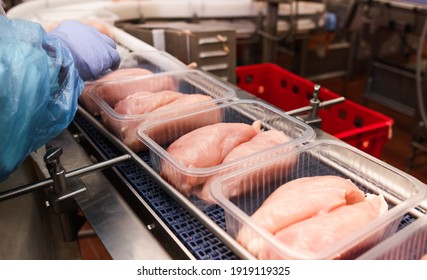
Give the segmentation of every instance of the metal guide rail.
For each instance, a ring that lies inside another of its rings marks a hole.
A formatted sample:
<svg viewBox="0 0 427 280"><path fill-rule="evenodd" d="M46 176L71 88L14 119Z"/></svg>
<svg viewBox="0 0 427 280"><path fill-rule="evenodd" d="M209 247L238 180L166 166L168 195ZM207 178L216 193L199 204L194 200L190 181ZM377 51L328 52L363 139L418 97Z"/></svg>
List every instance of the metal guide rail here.
<svg viewBox="0 0 427 280"><path fill-rule="evenodd" d="M236 242L226 231L224 210L217 205L207 206L193 198L189 199L183 196L151 169L151 160L148 152L141 152L134 155L133 161L129 161L118 164L116 168L121 175L136 192L156 213L191 253L195 259L206 260L216 259L220 260L229 259L253 259L254 257ZM107 159L114 158L121 155L124 148L126 153L130 151L118 139L103 128L102 124L83 109L79 109L74 121L75 125L87 135ZM399 226L399 230L413 222L417 218L408 213L404 217ZM325 170L331 171L325 166Z"/></svg>

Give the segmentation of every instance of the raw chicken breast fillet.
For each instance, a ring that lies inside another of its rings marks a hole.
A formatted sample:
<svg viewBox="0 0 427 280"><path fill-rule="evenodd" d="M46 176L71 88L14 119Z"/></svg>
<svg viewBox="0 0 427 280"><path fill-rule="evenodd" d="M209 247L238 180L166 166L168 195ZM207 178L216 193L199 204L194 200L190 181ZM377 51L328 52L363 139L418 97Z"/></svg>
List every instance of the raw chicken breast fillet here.
<svg viewBox="0 0 427 280"><path fill-rule="evenodd" d="M270 195L256 212L252 215L251 219L272 233L273 233L289 225L316 215L320 212L328 212L340 206L348 204L353 204L364 200L365 194L355 185L350 180L337 176L328 175L324 176L306 177L293 180L281 186Z"/></svg>
<svg viewBox="0 0 427 280"><path fill-rule="evenodd" d="M85 83L85 87L80 97L79 98L83 106L86 110L92 114L97 115L99 114L100 110L99 106L95 103L89 95L88 92L93 89L97 85L108 82L115 81L123 78L138 77L153 74L151 71L145 69L139 68L129 68L125 69L119 69L108 74L92 82Z"/></svg>
<svg viewBox="0 0 427 280"><path fill-rule="evenodd" d="M91 94L100 98L108 105L112 108L119 101L136 92L144 91L153 92L157 92L165 90L170 90L174 91L176 87L174 80L171 77L160 74L150 75L152 72L148 70L139 68L130 68L126 69L119 69L97 80L93 83L87 85L83 94L81 95L90 95L85 93L92 90ZM90 111L94 114L98 114L100 109L98 105L95 102L95 107L89 105ZM90 96L89 98L93 105L93 101ZM83 97L84 100L89 99Z"/></svg>
<svg viewBox="0 0 427 280"><path fill-rule="evenodd" d="M125 115L135 115L142 114L153 111L170 103L180 98L184 94L174 91L166 90L168 91L152 92L138 92L134 94L128 96L115 104L114 109L118 114Z"/></svg>
<svg viewBox="0 0 427 280"><path fill-rule="evenodd" d="M142 77L125 79L121 81L116 82L112 82L104 84L96 88L96 92L95 94L102 98L105 103L112 107L118 102L123 99L136 92L145 91L154 93L167 90L174 91L176 87L173 79L169 77L158 74L159 75L154 75Z"/></svg>
<svg viewBox="0 0 427 280"><path fill-rule="evenodd" d="M279 145L287 142L291 140L291 138L281 131L275 130L270 130L266 131L263 131L256 135L250 140L235 147L226 155L221 164L223 164L249 156L259 152ZM258 157L254 160L249 161L243 161L229 169L227 171L209 178L197 196L209 204L214 203L212 196L210 194L210 189L214 180L220 176L235 170L243 168L249 164L252 164L264 159L267 155L263 157ZM244 192L244 188L240 187L244 185L244 182L236 183L235 193L229 196L235 196ZM282 169L287 164L292 165L295 161L295 157L291 157L282 162L278 163ZM253 178L241 178L244 180L249 179L253 184L259 180L253 181ZM292 148L286 148L280 152L287 151ZM274 156L274 153L269 153L268 157ZM276 168L277 166L271 167Z"/></svg>
<svg viewBox="0 0 427 280"><path fill-rule="evenodd" d="M274 236L288 247L304 254L314 254L319 253L329 248L335 243L350 235L377 218L388 210L388 206L383 196L368 194L365 200L351 205L345 205L327 213L322 213L312 218L296 223L277 232ZM273 250L259 251L261 258L273 259L280 258ZM333 258L338 258L341 256L336 256Z"/></svg>
<svg viewBox="0 0 427 280"><path fill-rule="evenodd" d="M173 159L187 168L206 168L216 166L220 164L228 153L236 146L240 144L248 141L260 132L260 122L257 121L252 125L241 123L218 123L202 127L192 131L184 135L172 143L167 149L167 151ZM194 186L205 182L207 178L203 176L199 177L182 174L167 162L163 162L161 175L184 194L189 194Z"/></svg>
<svg viewBox="0 0 427 280"><path fill-rule="evenodd" d="M327 176L304 177L287 182L275 190L251 216L251 220L259 226L274 234L286 227L317 215L321 213L325 213L344 205L354 204L365 200L365 194L355 185L350 180L337 176L329 175ZM253 231L248 227L243 227L238 233L237 240L251 251L257 252L259 240L253 237Z"/></svg>
<svg viewBox="0 0 427 280"><path fill-rule="evenodd" d="M145 113L149 113L177 99L183 95L175 91L147 92L144 91L133 94L120 101L114 106L114 110L119 116L113 115L104 111L100 112L104 126L111 131L112 131L123 140L127 137L130 137L134 143L129 142L124 144L129 146L132 150L137 151L133 146L138 146L136 135L136 128L144 119L141 117L137 117L137 115L141 115ZM131 116L130 118L126 116Z"/></svg>
<svg viewBox="0 0 427 280"><path fill-rule="evenodd" d="M141 124L142 125L148 121L152 122L161 119L171 118L185 114L195 110L195 107L188 108L184 107L193 104L199 104L196 110L208 109L214 107L215 103L206 103L212 100L212 97L200 94L184 94L180 93L179 97L168 103L158 107L149 113L156 114L147 118L125 121L119 123L123 141L125 145L126 145L134 151L138 152L146 149L145 145L137 138L137 130ZM196 117L192 117L192 116L180 118L172 122L168 122L157 126L151 130L150 136L156 139L156 142L161 145L166 142L166 136L165 131L167 131L168 127L177 128L179 127L180 131L189 131L196 128L215 123L220 122L220 116L219 111L211 110L208 115L200 114Z"/></svg>
<svg viewBox="0 0 427 280"><path fill-rule="evenodd" d="M281 131L273 130L269 130L267 131L263 131L255 136L249 141L241 144L232 149L226 156L223 161L223 163L227 163L258 152L277 145L283 143L288 142L291 138Z"/></svg>

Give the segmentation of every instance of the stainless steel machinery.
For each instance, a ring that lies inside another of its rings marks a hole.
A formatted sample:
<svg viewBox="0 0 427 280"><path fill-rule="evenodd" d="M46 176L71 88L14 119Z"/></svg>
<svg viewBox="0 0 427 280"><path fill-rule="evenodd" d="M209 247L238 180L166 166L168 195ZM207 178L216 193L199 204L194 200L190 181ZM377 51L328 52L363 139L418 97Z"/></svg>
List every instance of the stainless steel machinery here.
<svg viewBox="0 0 427 280"><path fill-rule="evenodd" d="M416 88L423 83L423 77L425 70L425 59L424 46L425 38L422 33L426 22L427 5L419 1L368 1L363 4L364 21L363 34L369 43L371 50L371 60L369 68L365 97L378 102L401 113L414 117L418 108L417 91L425 93L425 89ZM420 76L416 72L420 70ZM419 51L421 55L417 56Z"/></svg>

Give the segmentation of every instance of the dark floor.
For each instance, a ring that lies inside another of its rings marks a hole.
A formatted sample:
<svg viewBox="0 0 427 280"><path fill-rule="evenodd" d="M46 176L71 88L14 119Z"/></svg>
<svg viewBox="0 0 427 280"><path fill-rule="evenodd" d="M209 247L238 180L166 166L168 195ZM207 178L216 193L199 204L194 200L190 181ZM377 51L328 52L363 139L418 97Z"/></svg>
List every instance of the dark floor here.
<svg viewBox="0 0 427 280"><path fill-rule="evenodd" d="M112 259L110 255L100 240L92 230L90 224L86 222L80 231L79 237L78 241L80 249L82 259L87 260L110 260Z"/></svg>
<svg viewBox="0 0 427 280"><path fill-rule="evenodd" d="M412 118L408 116L380 105L374 102L365 100L363 96L366 78L363 74L358 74L345 86L344 78L336 78L319 82L320 85L327 88L332 91L344 95L348 99L356 102L390 117L394 119L393 134L392 138L384 145L381 158L385 162L397 168L408 173L423 182L427 184L427 164L423 166L415 168L408 172L406 169L406 164L411 152L411 130L413 122ZM79 238L81 253L83 259L111 259L110 255L96 236L90 236ZM85 225L84 230L90 229L90 225ZM416 162L423 159L421 156ZM427 162L427 157L423 157L426 162Z"/></svg>

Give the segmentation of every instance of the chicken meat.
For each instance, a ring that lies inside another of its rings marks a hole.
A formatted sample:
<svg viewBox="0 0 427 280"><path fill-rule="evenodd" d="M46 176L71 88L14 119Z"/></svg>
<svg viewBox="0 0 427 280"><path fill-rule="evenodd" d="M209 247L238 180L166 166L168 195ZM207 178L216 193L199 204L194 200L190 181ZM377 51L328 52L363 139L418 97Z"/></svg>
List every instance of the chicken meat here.
<svg viewBox="0 0 427 280"><path fill-rule="evenodd" d="M199 104L196 110L209 109L216 105L213 103L207 103L213 99L209 95L195 94L181 94L178 98L173 101L158 107L149 113L152 113L150 117L124 121L122 121L118 124L124 144L136 152L138 152L146 149L146 147L137 136L137 129L148 121L153 122L162 119L168 119L183 115L196 109L188 105ZM212 110L205 114L201 113L197 117L191 116L178 118L174 121L163 123L150 130L150 136L155 140L157 144L162 145L166 142L167 136L164 132L170 129L177 128L181 131L185 131L186 132L196 128L216 123L220 121L220 116L219 111Z"/></svg>
<svg viewBox="0 0 427 280"><path fill-rule="evenodd" d="M354 233L383 214L388 210L388 205L383 196L379 195L368 194L364 200L354 204L341 206L329 212L323 212L311 218L295 223L275 233L275 237L281 242L291 249L307 255L320 253L325 250L328 249L336 243ZM254 251L259 253L260 258L265 259L277 259L281 257L273 250L263 250L266 248L253 248ZM332 258L340 258L342 252Z"/></svg>
<svg viewBox="0 0 427 280"><path fill-rule="evenodd" d="M187 168L207 168L216 166L220 164L228 153L235 147L240 144L248 141L260 132L260 122L256 121L251 125L240 123L218 123L202 127L185 134L173 142L167 149L167 151L177 164ZM194 176L185 174L178 171L169 162L164 162L162 168L162 176L179 190L183 193L187 194L191 193L194 186L202 184L206 181L207 176Z"/></svg>
<svg viewBox="0 0 427 280"><path fill-rule="evenodd" d="M166 105L182 96L183 94L173 91L167 91L155 92L157 93L143 91L135 93L118 102L114 107L114 114L102 110L100 113L104 126L118 136L123 140L127 137L131 137L132 141L138 141L136 137L136 129L140 123L146 120L142 115L153 111ZM132 143L129 140L127 144L132 150L137 151L133 146L138 146L140 143Z"/></svg>
<svg viewBox="0 0 427 280"><path fill-rule="evenodd" d="M118 102L114 106L114 110L117 114L124 115L137 115L147 113L163 107L181 97L184 94L174 91L167 90L154 93L148 91L138 92L128 96Z"/></svg>
<svg viewBox="0 0 427 280"><path fill-rule="evenodd" d="M290 141L292 139L282 131L274 130L269 130L260 132L247 142L241 144L232 149L225 157L221 163L224 164L250 156L262 151L272 148ZM225 172L221 172L220 174L210 177L197 194L199 198L203 200L206 203L211 204L215 202L210 194L210 189L214 181L220 176L225 174ZM245 182L242 182L249 179L252 184L264 179L259 177L259 180L254 180L253 176L248 177L241 177L242 181L238 182L236 181L236 186L232 193L230 193L230 197L233 197L245 192ZM290 166L295 162L295 156L290 157L285 159L277 164L268 167L269 171L271 171L276 168L283 168L285 169ZM266 159L264 157L259 156L254 160L240 162L231 168L227 169L227 173L239 169L243 168L249 164L253 164L260 160ZM283 153L293 148L291 146L278 151L268 153L268 157L272 157L279 152Z"/></svg>
<svg viewBox="0 0 427 280"><path fill-rule="evenodd" d="M134 93L142 91L151 92L157 92L167 90L175 91L176 87L174 79L168 76L160 75L150 75L154 73L148 70L140 68L125 68L114 71L108 74L92 83L86 85L81 97L82 103L88 111L95 115L99 114L100 108L89 95L99 99L104 102L109 106L113 108L116 103Z"/></svg>
<svg viewBox="0 0 427 280"><path fill-rule="evenodd" d="M282 185L271 194L251 217L252 220L273 234L279 230L291 224L314 216L321 212L328 212L340 206L348 204L353 204L364 200L365 194L354 184L349 180L338 176L330 175L325 176L319 176L299 178L288 182Z"/></svg>
<svg viewBox="0 0 427 280"><path fill-rule="evenodd" d="M98 115L100 111L99 107L92 99L89 95L89 91L90 91L97 85L126 78L133 78L153 74L151 71L141 68L127 68L125 69L119 69L108 74L92 82L87 82L83 91L79 99L85 109L89 112L94 115Z"/></svg>
<svg viewBox="0 0 427 280"><path fill-rule="evenodd" d="M282 185L273 192L251 216L251 220L259 226L273 234L293 224L332 210L344 205L350 205L365 200L365 194L354 184L349 180L338 176L330 175L325 176L303 177L288 182ZM242 227L237 237L237 240L252 251L260 241L253 237L253 231L248 227Z"/></svg>

